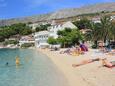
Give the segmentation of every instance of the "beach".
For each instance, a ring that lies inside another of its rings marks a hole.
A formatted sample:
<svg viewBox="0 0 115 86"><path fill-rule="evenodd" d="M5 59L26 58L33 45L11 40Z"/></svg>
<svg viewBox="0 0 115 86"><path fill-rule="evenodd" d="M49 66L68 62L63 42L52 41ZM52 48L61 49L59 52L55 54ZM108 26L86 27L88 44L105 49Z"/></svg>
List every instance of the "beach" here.
<svg viewBox="0 0 115 86"><path fill-rule="evenodd" d="M102 62L100 61L98 61L84 65L77 67L72 67L72 64L79 63L84 60L96 58L102 58L106 57L109 61L115 61L115 56L110 55L106 55L100 54L96 52L97 50L96 51L91 49L86 53L84 55L74 56L69 55L65 54L60 54L59 52L61 51L51 51L48 49L38 49L38 52L40 52L48 56L52 62L56 65L59 70L63 72L64 75L67 79L69 84L69 86L115 86L115 68L110 68L104 67L102 66Z"/></svg>

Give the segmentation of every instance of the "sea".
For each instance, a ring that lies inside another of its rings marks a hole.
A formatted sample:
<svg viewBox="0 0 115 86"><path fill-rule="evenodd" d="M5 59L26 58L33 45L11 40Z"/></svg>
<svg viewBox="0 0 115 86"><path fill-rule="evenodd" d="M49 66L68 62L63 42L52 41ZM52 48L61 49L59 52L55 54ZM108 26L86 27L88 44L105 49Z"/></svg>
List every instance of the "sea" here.
<svg viewBox="0 0 115 86"><path fill-rule="evenodd" d="M64 75L54 64L47 56L41 53L34 49L0 49L0 86L68 86L67 80ZM20 65L16 65L15 63L16 57L19 57L20 61Z"/></svg>

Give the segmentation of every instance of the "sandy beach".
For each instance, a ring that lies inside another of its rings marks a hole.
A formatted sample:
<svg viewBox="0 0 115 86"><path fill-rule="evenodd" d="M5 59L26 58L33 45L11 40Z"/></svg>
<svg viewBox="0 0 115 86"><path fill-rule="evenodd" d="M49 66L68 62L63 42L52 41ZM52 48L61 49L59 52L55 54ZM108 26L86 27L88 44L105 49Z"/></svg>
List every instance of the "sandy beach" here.
<svg viewBox="0 0 115 86"><path fill-rule="evenodd" d="M103 55L96 53L95 54L95 50L88 50L90 51L84 54L85 55L73 56L65 54L60 54L59 52L61 51L51 51L47 49L38 49L38 52L40 52L48 56L51 60L58 68L64 75L67 79L69 84L69 86L115 86L115 68L107 68L102 66L102 62L100 61L98 61L84 65L77 67L76 68L72 67L72 64L81 62L81 61L93 58L101 57L105 57L110 61L115 61L115 56L107 55Z"/></svg>

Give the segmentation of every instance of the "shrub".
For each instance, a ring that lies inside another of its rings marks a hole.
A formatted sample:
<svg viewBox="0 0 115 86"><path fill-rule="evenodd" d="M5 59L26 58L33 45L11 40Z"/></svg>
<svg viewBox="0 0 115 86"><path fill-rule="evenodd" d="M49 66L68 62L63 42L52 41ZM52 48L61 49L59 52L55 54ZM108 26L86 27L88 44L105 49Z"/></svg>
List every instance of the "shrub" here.
<svg viewBox="0 0 115 86"><path fill-rule="evenodd" d="M4 45L13 44L15 45L19 43L17 40L7 40L9 41L5 41L4 44Z"/></svg>
<svg viewBox="0 0 115 86"><path fill-rule="evenodd" d="M57 44L57 40L52 37L49 37L47 42L50 44Z"/></svg>
<svg viewBox="0 0 115 86"><path fill-rule="evenodd" d="M34 45L34 43L25 43L21 45L21 48L27 48L35 46Z"/></svg>

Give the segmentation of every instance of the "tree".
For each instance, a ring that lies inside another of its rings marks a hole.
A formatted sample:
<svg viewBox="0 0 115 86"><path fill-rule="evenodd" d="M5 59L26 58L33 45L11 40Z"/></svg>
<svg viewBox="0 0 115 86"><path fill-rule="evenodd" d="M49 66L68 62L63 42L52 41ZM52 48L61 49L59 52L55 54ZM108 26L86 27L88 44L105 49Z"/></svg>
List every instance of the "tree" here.
<svg viewBox="0 0 115 86"><path fill-rule="evenodd" d="M4 42L4 45L12 44L16 44L20 43L16 40L8 40Z"/></svg>
<svg viewBox="0 0 115 86"><path fill-rule="evenodd" d="M90 29L91 25L90 23L92 22L86 18L82 18L82 19L79 20L81 21L77 21L73 22L80 30L83 29Z"/></svg>
<svg viewBox="0 0 115 86"><path fill-rule="evenodd" d="M24 29L19 33L22 35L28 35L32 33L32 29L28 28L30 27L25 27L25 29Z"/></svg>
<svg viewBox="0 0 115 86"><path fill-rule="evenodd" d="M44 24L46 25L41 25L38 27L36 27L36 32L47 30L48 27L52 25L50 24Z"/></svg>
<svg viewBox="0 0 115 86"><path fill-rule="evenodd" d="M93 43L97 45L97 41L99 40L103 40L101 41L106 42L108 39L108 41L112 39L115 39L115 25L111 23L113 22L109 19L111 18L107 16L105 16L101 18L101 23L93 23L92 21L91 26L91 31L85 34L85 39L95 42Z"/></svg>
<svg viewBox="0 0 115 86"><path fill-rule="evenodd" d="M57 44L57 40L52 37L49 37L48 39L48 43L51 44Z"/></svg>
<svg viewBox="0 0 115 86"><path fill-rule="evenodd" d="M23 23L17 23L19 24L15 24L8 26L1 27L0 32L0 38L1 40L0 41L4 41L6 38L10 38L9 37L17 34L22 35L28 35L32 33L32 31L30 27Z"/></svg>
<svg viewBox="0 0 115 86"><path fill-rule="evenodd" d="M111 37L111 34L112 24L110 20L110 17L106 16L105 16L101 18L101 28L102 26L101 32L100 32L102 36L102 39L105 43L107 39L108 41Z"/></svg>
<svg viewBox="0 0 115 86"><path fill-rule="evenodd" d="M37 32L41 31L40 27L36 27L35 31Z"/></svg>
<svg viewBox="0 0 115 86"><path fill-rule="evenodd" d="M59 31L58 32L59 38L58 36L58 40L57 38L58 42L62 44L62 47L67 47L73 45L77 45L75 44L81 40L83 40L83 36L81 32L79 30L75 29L71 29L67 28L69 29L66 28L66 29Z"/></svg>
<svg viewBox="0 0 115 86"><path fill-rule="evenodd" d="M115 41L115 22L112 22L112 27L110 31L111 31L111 39Z"/></svg>

